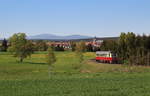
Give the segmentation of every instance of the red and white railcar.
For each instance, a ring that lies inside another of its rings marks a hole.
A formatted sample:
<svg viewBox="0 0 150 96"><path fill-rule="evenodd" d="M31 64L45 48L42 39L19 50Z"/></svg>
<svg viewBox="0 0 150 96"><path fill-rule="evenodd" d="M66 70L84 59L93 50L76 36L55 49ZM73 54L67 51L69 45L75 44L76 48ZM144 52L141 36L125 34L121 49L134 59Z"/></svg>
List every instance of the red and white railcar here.
<svg viewBox="0 0 150 96"><path fill-rule="evenodd" d="M119 57L118 59L117 54L110 51L97 51L96 54L96 59L95 57L96 61L103 63L118 63L119 61Z"/></svg>

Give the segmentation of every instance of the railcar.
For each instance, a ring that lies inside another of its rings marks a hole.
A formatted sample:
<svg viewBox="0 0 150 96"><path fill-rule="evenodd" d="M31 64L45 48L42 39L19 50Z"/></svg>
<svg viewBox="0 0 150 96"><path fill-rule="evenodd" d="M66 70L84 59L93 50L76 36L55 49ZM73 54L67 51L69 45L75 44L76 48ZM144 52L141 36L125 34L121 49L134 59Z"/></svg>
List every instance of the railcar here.
<svg viewBox="0 0 150 96"><path fill-rule="evenodd" d="M97 51L96 54L96 58L95 58L97 62L106 63L112 63L110 64L114 63L118 63L119 62L119 58L118 58L116 53L109 51Z"/></svg>

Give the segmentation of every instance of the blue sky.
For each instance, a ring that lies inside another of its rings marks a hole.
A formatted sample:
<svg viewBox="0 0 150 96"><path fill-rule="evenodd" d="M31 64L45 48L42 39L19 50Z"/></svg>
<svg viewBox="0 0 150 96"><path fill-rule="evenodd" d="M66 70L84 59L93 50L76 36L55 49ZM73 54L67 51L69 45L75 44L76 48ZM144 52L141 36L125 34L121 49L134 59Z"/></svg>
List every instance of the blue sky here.
<svg viewBox="0 0 150 96"><path fill-rule="evenodd" d="M69 35L76 34L92 36L97 36L101 37L106 36L119 36L120 32L125 32L132 31L138 34L143 34L141 33L150 34L150 0L0 0L0 38L7 37L8 37L15 33L20 32L24 32L28 34L26 35L33 35L46 33L60 35Z"/></svg>

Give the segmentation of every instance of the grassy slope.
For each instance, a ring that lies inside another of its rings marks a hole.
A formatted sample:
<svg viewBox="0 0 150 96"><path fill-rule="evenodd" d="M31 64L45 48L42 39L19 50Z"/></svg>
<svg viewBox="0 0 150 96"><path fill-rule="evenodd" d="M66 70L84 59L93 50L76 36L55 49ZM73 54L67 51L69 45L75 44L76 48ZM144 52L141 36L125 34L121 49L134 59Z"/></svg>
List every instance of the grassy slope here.
<svg viewBox="0 0 150 96"><path fill-rule="evenodd" d="M134 68L134 67L130 68L132 72L133 70L131 69L138 70L137 72L129 73L131 72L126 72L122 73L122 71L127 71L129 70L125 67L120 65L100 64L99 64L89 61L86 60L94 57L94 53L85 53L85 62L82 67L82 71L80 72L86 72L84 73L80 73L72 67L72 64L77 64L76 59L73 53L69 52L58 52L57 55L58 60L54 66L55 75L53 73L52 77L48 77L48 67L45 63L45 54L43 53L38 53L34 54L31 58L26 59L24 63L20 64L21 63L17 63L17 59L6 53L1 54L0 57L0 96L149 96L150 94L150 73L148 72L141 72L144 70L149 71L149 68L138 67Z"/></svg>

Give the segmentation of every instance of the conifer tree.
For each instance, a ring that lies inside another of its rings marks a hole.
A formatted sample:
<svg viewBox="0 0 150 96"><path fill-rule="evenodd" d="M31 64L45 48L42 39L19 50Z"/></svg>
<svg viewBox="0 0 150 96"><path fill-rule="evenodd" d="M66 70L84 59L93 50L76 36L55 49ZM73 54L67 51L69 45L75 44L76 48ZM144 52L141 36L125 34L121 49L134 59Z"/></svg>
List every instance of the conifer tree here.
<svg viewBox="0 0 150 96"><path fill-rule="evenodd" d="M2 42L1 51L2 51L6 52L8 47L7 42L7 40L5 38Z"/></svg>

